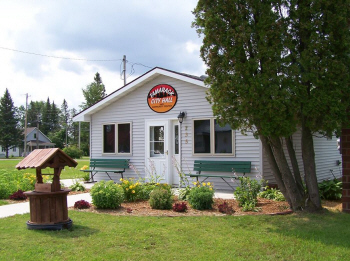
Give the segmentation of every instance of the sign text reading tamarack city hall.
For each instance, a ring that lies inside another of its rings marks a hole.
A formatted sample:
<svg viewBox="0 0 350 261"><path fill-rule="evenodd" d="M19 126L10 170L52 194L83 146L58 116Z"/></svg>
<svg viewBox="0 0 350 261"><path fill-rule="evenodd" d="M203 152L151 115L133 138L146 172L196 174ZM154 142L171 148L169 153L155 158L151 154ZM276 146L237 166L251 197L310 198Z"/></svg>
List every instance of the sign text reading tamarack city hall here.
<svg viewBox="0 0 350 261"><path fill-rule="evenodd" d="M158 113L164 113L170 111L175 105L177 101L178 96L176 90L171 86L167 84L161 84L154 86L149 92L147 97L147 101L150 108L154 111Z"/></svg>

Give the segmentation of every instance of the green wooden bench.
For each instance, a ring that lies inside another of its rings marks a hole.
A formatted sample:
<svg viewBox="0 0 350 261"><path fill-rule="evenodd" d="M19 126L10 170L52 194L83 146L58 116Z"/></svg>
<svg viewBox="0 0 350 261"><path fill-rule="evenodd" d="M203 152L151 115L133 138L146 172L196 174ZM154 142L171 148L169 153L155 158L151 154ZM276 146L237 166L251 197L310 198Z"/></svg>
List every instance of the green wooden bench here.
<svg viewBox="0 0 350 261"><path fill-rule="evenodd" d="M209 178L220 178L233 189L235 189L225 179L236 179L239 177L233 173L243 173L243 177L247 173L251 172L251 161L218 161L198 160L194 160L194 171L196 171L196 174L189 173L184 176L195 177L198 183L200 177L206 178L201 182L203 182ZM226 172L231 173L231 175L209 174L204 174L201 172L209 172L213 173L218 172Z"/></svg>
<svg viewBox="0 0 350 261"><path fill-rule="evenodd" d="M124 170L129 168L129 159L90 159L90 169L82 170L81 171L90 173L90 178L93 183L94 181L94 177L97 173L102 172L106 173L111 180L113 180L109 174L110 173L116 173L121 174L121 178L123 178L123 173L126 171Z"/></svg>

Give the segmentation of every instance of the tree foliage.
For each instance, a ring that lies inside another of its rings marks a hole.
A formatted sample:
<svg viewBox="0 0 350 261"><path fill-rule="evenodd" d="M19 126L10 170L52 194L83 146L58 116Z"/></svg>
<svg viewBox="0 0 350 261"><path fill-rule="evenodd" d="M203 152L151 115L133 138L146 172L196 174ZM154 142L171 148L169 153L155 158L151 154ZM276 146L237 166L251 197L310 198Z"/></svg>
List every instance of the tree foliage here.
<svg viewBox="0 0 350 261"><path fill-rule="evenodd" d="M97 71L94 78L94 82L90 83L86 88L82 90L85 100L82 105L82 109L86 109L105 97L106 95L105 87L103 83L99 73Z"/></svg>
<svg viewBox="0 0 350 261"><path fill-rule="evenodd" d="M212 103L214 113L224 123L229 123L233 129L239 129L243 132L252 131L256 137L260 137L277 183L293 209L305 209L305 196L309 199L309 205L312 210L321 208L318 193L312 134L318 132L330 135L341 128L348 119L347 103L349 96L349 27L350 1L344 0L335 2L323 0L319 1L279 0L275 1L243 0L199 0L194 12L195 20L193 24L197 29L198 33L204 35L201 56L208 66L206 83L210 85L208 100ZM308 194L304 196L304 190L300 183L300 179L290 170L283 150L281 138L288 139L300 127L302 131L302 147L305 181Z"/></svg>
<svg viewBox="0 0 350 261"><path fill-rule="evenodd" d="M4 95L0 100L0 144L5 149L6 153L6 158L8 158L8 151L9 149L20 145L21 141L21 131L19 128L19 120L16 113L16 109L7 88Z"/></svg>

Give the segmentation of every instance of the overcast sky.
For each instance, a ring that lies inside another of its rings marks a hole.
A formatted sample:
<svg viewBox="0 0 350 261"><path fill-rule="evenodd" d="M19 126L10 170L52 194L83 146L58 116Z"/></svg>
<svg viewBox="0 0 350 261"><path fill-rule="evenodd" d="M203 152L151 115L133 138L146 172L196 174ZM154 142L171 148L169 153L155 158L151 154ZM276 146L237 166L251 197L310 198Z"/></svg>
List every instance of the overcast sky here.
<svg viewBox="0 0 350 261"><path fill-rule="evenodd" d="M205 66L199 55L201 41L191 24L194 18L191 12L196 6L197 0L140 0L98 1L10 1L0 0L0 96L3 96L7 87L16 106L25 105L25 93L29 94L29 101L46 101L48 97L60 107L64 98L68 103L69 108L78 108L84 100L82 89L92 82L96 72L99 72L106 87L107 95L122 86L121 73L123 54L127 59L127 82L129 82L152 68L157 66L176 71L200 76L205 74ZM113 61L92 61L94 60L115 60ZM62 57L70 59L59 59L54 57ZM34 53L39 55L27 54Z"/></svg>

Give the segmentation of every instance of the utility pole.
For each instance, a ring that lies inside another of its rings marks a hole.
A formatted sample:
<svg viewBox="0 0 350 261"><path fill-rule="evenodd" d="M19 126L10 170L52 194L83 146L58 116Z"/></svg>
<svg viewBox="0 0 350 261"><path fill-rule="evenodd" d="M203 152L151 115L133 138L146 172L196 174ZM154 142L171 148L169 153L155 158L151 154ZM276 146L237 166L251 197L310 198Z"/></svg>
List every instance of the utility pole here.
<svg viewBox="0 0 350 261"><path fill-rule="evenodd" d="M27 115L28 99L28 93L26 93L26 100L25 115L25 119L24 134L24 157L28 156L27 155L27 137L26 139L27 133Z"/></svg>
<svg viewBox="0 0 350 261"><path fill-rule="evenodd" d="M39 142L38 138L39 134L39 113L37 116L37 123L36 138L36 148L39 149Z"/></svg>
<svg viewBox="0 0 350 261"><path fill-rule="evenodd" d="M124 87L126 84L126 55L124 55L123 58L123 69L124 83Z"/></svg>
<svg viewBox="0 0 350 261"><path fill-rule="evenodd" d="M81 127L81 123L79 120L79 124L78 137L78 146L80 150L81 147L80 139Z"/></svg>

